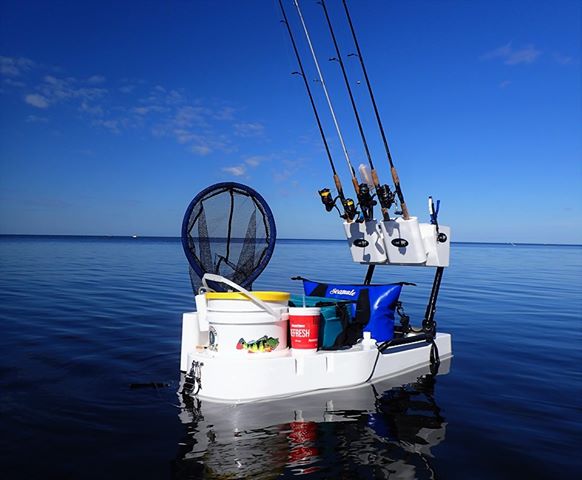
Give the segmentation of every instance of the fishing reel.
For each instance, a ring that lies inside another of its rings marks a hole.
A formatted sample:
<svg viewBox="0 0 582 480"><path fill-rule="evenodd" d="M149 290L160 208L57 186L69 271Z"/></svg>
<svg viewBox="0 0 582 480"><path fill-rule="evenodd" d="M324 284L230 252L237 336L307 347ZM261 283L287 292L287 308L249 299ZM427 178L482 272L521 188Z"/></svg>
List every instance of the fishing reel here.
<svg viewBox="0 0 582 480"><path fill-rule="evenodd" d="M352 221L356 217L358 213L355 204L353 200L349 198L343 200L342 204L344 211L343 215L339 210L336 205L337 199L340 197L333 198L331 191L327 188L322 188L324 189L318 191L322 202L327 212L331 212L334 208L338 209L339 214L340 213L340 217L348 221Z"/></svg>
<svg viewBox="0 0 582 480"><path fill-rule="evenodd" d="M358 201L365 221L373 220L373 208L377 203L373 198L367 183L361 183L359 186Z"/></svg>
<svg viewBox="0 0 582 480"><path fill-rule="evenodd" d="M318 191L319 194L322 202L325 207L326 211L328 212L332 211L335 206L336 199L333 199L330 189L326 188L322 188L324 189Z"/></svg>
<svg viewBox="0 0 582 480"><path fill-rule="evenodd" d="M377 194L378 198L380 204L383 209L390 209L395 202L395 193L391 191L389 185L385 184L383 185L379 185L376 189Z"/></svg>
<svg viewBox="0 0 582 480"><path fill-rule="evenodd" d="M346 198L342 203L344 210L345 214L340 216L348 221L353 221L353 219L357 216L358 212L357 211L356 206L353 200L349 198Z"/></svg>

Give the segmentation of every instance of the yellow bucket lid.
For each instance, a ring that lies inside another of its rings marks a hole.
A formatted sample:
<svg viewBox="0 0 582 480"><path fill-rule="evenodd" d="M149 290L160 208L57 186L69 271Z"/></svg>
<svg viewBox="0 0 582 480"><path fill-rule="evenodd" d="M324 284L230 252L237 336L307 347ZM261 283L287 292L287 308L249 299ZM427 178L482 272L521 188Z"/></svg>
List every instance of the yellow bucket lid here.
<svg viewBox="0 0 582 480"><path fill-rule="evenodd" d="M251 293L259 299L268 302L288 302L290 298L290 293L286 292L268 291L252 291ZM247 296L238 292L207 292L205 297L209 300L215 299L216 300L250 300Z"/></svg>

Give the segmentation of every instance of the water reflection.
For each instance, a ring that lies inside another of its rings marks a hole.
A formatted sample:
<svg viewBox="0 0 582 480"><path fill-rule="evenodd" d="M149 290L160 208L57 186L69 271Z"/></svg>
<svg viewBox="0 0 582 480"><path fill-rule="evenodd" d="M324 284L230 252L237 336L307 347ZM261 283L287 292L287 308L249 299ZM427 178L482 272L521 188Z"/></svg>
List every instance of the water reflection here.
<svg viewBox="0 0 582 480"><path fill-rule="evenodd" d="M446 423L435 397L437 379L426 367L395 378L339 392L327 392L275 401L236 405L225 405L180 397L182 404L180 419L187 429L174 466L174 478L250 478L267 479L306 475L312 478L432 478L438 475L433 471L431 450L445 439ZM448 373L451 360L446 360L440 366L439 375Z"/></svg>

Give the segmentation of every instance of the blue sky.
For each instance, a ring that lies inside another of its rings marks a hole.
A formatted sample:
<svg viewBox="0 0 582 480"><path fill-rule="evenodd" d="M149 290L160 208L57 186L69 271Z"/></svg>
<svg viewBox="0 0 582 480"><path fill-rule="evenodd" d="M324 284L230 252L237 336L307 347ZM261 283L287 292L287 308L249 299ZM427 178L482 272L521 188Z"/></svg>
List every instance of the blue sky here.
<svg viewBox="0 0 582 480"><path fill-rule="evenodd" d="M297 68L275 0L233 1L148 1L142 2L1 0L0 5L0 233L178 236L186 205L199 190L215 182L233 180L250 185L264 195L274 211L280 238L342 238L340 219L322 209L316 190L332 185L331 174L301 80L289 74ZM351 0L349 4L410 211L427 222L426 196L442 199L440 221L453 227L453 241L582 243L581 47L581 3L573 0L543 1L409 1ZM337 63L326 61L334 53L321 8L315 1L301 2L354 165L363 163L365 158ZM389 182L389 172L378 133L358 63L345 59L381 182ZM345 190L352 194L344 160L319 85L311 83ZM327 1L344 56L354 51L339 0ZM311 80L316 76L290 0L284 0Z"/></svg>

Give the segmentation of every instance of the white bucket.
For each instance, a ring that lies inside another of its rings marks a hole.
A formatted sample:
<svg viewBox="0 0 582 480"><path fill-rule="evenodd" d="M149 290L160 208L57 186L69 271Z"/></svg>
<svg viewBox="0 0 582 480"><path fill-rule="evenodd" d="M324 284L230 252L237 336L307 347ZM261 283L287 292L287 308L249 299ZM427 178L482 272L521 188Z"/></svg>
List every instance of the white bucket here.
<svg viewBox="0 0 582 480"><path fill-rule="evenodd" d="M237 285L221 277L207 274L205 278L209 280L224 283L238 290L238 292L206 292L207 309L206 316L209 326L209 349L221 355L261 355L276 354L288 348L288 302L291 294L284 292L249 292Z"/></svg>

